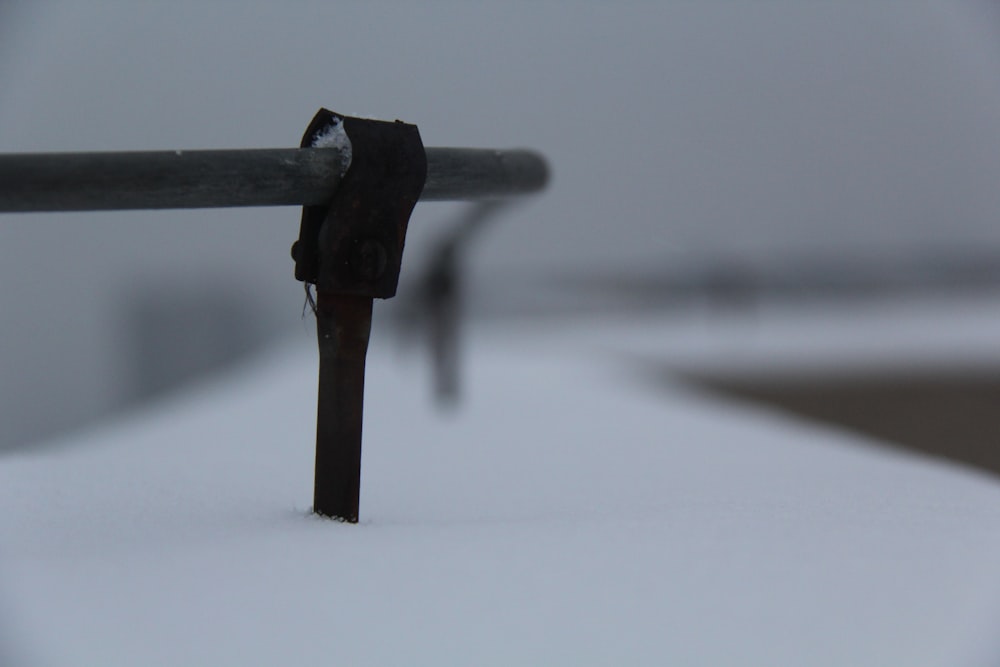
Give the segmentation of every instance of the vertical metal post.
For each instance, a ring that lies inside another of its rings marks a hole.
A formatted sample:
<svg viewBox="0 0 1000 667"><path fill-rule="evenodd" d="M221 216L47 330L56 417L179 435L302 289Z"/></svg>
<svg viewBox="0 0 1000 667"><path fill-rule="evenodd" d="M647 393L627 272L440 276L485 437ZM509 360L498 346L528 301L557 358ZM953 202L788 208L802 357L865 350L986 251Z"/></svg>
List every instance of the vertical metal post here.
<svg viewBox="0 0 1000 667"><path fill-rule="evenodd" d="M447 243L440 249L427 277L425 285L425 297L429 320L428 325L434 372L434 386L436 399L441 406L452 406L457 402L459 393L459 327L461 322L460 313L460 274L458 266L457 248L455 243Z"/></svg>
<svg viewBox="0 0 1000 667"><path fill-rule="evenodd" d="M341 116L322 109L314 118L303 139L303 145L315 145L317 138L336 134L337 142L350 146L350 163L328 205L304 207L299 238L292 248L296 278L317 288L316 313L320 362L313 511L317 514L351 523L358 522L360 486L365 363L370 334L374 298L392 298L397 290L407 224L426 180L427 160L417 126Z"/></svg>
<svg viewBox="0 0 1000 667"><path fill-rule="evenodd" d="M317 295L316 311L319 352L319 383L314 494L314 513L352 523L358 522L359 508L365 366L371 326L373 298L320 291Z"/></svg>

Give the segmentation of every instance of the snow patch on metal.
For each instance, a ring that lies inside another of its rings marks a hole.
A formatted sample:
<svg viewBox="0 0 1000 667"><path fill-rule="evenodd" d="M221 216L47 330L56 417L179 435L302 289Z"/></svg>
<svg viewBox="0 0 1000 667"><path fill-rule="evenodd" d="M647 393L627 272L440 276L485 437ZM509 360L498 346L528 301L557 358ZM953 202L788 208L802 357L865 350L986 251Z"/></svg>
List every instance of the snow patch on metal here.
<svg viewBox="0 0 1000 667"><path fill-rule="evenodd" d="M343 118L336 115L326 128L315 135L312 140L312 148L334 148L340 150L341 160L341 176L349 169L352 159L352 143L344 128Z"/></svg>

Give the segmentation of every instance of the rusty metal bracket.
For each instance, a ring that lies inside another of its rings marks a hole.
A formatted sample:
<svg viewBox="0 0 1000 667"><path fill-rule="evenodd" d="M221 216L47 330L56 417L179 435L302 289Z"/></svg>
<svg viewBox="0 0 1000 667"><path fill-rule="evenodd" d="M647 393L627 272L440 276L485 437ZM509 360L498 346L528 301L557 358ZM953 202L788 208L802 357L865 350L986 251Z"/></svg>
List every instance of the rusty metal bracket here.
<svg viewBox="0 0 1000 667"><path fill-rule="evenodd" d="M316 115L308 127L302 142L303 147L316 146L322 136L332 130L343 132L350 144L349 164L328 206L304 206L299 238L293 247L296 279L317 285L317 290L390 299L396 292L409 217L422 191L427 175L427 160L417 127L397 121L389 122L341 116L322 108Z"/></svg>
<svg viewBox="0 0 1000 667"><path fill-rule="evenodd" d="M373 298L390 298L396 294L408 221L423 188L427 173L427 161L417 126L341 116L324 109L315 116L303 138L302 147L322 146L332 134L339 145L348 140L350 161L328 206L304 206L299 238L292 247L296 279L316 286L316 315L320 360L315 478L313 511L317 514L353 523L358 521L365 363L370 332Z"/></svg>

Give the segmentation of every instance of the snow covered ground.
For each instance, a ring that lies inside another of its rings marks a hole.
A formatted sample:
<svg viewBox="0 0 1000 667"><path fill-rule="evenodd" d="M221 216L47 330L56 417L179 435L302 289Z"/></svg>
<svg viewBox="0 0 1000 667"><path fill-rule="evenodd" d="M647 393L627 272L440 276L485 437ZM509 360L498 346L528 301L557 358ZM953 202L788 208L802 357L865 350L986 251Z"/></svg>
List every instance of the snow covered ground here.
<svg viewBox="0 0 1000 667"><path fill-rule="evenodd" d="M310 340L291 341L236 373L100 429L0 461L0 589L8 662L47 665L561 664L890 665L989 665L1000 659L1000 485L978 474L863 444L852 436L703 396L677 383L651 384L642 372L654 368L829 363L869 358L955 360L955 354L997 360L998 318L983 315L987 301L841 309L826 314L766 311L755 320L715 315L689 320L569 321L475 328L469 344L465 403L454 415L432 410L422 360L399 354L388 339L374 342L369 361L361 525L344 525L310 517L316 361Z"/></svg>

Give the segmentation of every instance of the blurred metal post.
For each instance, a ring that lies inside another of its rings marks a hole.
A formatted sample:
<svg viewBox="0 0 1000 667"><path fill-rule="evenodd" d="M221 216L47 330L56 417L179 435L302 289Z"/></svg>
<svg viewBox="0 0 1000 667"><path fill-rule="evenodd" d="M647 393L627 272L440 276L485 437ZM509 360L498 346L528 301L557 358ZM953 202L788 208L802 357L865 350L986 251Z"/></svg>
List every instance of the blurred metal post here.
<svg viewBox="0 0 1000 667"><path fill-rule="evenodd" d="M435 394L439 407L453 407L459 399L460 343L460 331L464 277L463 256L472 240L482 234L492 220L511 205L511 200L490 199L468 205L448 231L433 247L410 312L401 311L401 325L419 329L422 324L429 343L433 367L433 377Z"/></svg>

